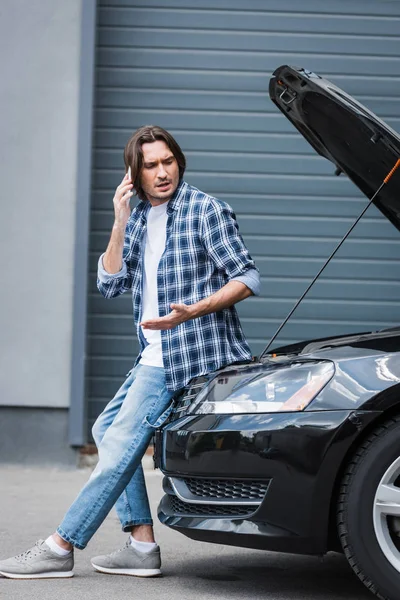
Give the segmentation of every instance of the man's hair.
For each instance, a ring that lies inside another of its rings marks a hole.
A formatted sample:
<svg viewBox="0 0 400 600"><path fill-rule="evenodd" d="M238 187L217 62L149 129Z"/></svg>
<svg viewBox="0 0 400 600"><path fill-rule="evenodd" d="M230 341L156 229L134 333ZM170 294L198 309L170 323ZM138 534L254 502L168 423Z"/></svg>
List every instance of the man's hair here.
<svg viewBox="0 0 400 600"><path fill-rule="evenodd" d="M179 169L179 178L182 179L186 166L186 159L179 145L170 133L161 127L153 125L148 125L139 128L132 136L127 143L124 150L124 161L127 172L129 167L131 167L132 182L137 195L141 200L145 200L146 196L141 185L141 175L143 164L143 158L142 145L145 143L152 143L159 140L164 141L173 154L177 162Z"/></svg>

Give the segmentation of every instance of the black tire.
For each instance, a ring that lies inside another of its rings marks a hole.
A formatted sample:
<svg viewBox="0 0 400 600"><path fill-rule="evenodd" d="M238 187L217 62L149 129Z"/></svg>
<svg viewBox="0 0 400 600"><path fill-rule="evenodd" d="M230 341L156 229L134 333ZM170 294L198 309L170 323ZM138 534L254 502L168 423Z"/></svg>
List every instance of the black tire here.
<svg viewBox="0 0 400 600"><path fill-rule="evenodd" d="M387 559L378 541L375 531L373 519L373 510L375 495L380 482L387 470L400 456L400 415L387 421L375 429L360 445L348 463L340 486L337 513L337 523L340 540L346 557L350 565L356 574L369 590L382 600L400 600L400 573Z"/></svg>

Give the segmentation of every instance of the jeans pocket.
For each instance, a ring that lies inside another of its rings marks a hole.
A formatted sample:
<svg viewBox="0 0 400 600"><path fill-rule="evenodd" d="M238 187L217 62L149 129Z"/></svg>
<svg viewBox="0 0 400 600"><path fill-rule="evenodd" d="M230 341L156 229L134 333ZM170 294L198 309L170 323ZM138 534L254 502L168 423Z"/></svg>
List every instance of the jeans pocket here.
<svg viewBox="0 0 400 600"><path fill-rule="evenodd" d="M161 427L168 419L172 411L174 406L174 402L171 402L169 406L165 409L157 419L153 425L149 420L148 416L145 416L144 421L146 424L155 429L157 429Z"/></svg>

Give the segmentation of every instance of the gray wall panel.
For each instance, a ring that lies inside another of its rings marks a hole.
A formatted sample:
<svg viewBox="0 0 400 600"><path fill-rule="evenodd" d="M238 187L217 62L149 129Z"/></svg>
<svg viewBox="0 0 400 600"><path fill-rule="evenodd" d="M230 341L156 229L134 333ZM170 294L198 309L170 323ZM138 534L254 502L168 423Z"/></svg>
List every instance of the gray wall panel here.
<svg viewBox="0 0 400 600"><path fill-rule="evenodd" d="M216 50L275 52L317 52L322 51L337 54L343 53L343 42L351 45L351 55L365 55L365 48L366 36L341 35L335 34L315 34L311 36L307 34L288 35L281 32L261 31L246 31L234 32L223 30L215 31L207 29L199 30L192 29L179 31L179 47L187 49L201 49L208 48ZM98 38L99 44L103 47L158 48L177 48L176 30L162 27L150 28L135 26L126 28L122 25L117 28L104 26L100 29ZM395 37L385 36L368 37L369 52L375 56L388 56L397 54L399 40Z"/></svg>
<svg viewBox="0 0 400 600"><path fill-rule="evenodd" d="M387 2L376 3L373 12L374 18L366 14L365 3L363 5L365 12L358 10L358 14L349 14L343 19L342 7L345 3L341 0L331 1L330 7L337 5L326 14L321 14L320 9L315 13L306 10L307 1L296 5L297 9L294 13L287 11L280 12L279 2L271 3L276 8L271 10L250 10L247 4L242 3L241 10L230 10L230 6L218 11L219 1L217 0L212 8L199 10L195 2L188 1L184 9L173 8L170 2L164 3L162 8L146 6L129 8L111 7L100 7L99 17L100 25L114 26L159 28L188 29L203 29L246 32L261 31L266 33L275 32L300 34L305 33L312 35L317 31L319 35L333 33L347 35L398 36L400 16L399 8L393 1L391 15L379 15L379 4L391 4ZM337 47L344 54L346 49Z"/></svg>
<svg viewBox="0 0 400 600"><path fill-rule="evenodd" d="M276 110L272 104L267 101L265 92L257 92L253 93L239 92L233 93L228 91L210 92L191 91L181 90L164 90L162 97L163 110L167 109L180 110L203 110L206 105L208 111L214 111L235 112L239 111L249 113L262 111L264 115L270 113L274 115ZM97 106L109 109L113 108L131 109L140 108L146 105L148 109L160 109L160 95L157 90L136 88L134 94L129 90L122 88L115 88L111 90L104 88L101 94L101 102ZM382 118L394 118L397 114L397 105L398 99L394 97L367 97L359 99L368 103L368 107L372 110L379 113Z"/></svg>
<svg viewBox="0 0 400 600"><path fill-rule="evenodd" d="M376 57L372 55L363 56L347 54L343 56L339 55L304 53L281 53L243 52L204 50L173 50L162 48L158 49L132 48L100 48L98 52L99 64L118 67L135 66L149 68L205 69L209 70L248 71L272 72L278 63L292 63L304 65L312 63L314 71L335 74L339 73L364 75L379 71L380 75L400 76L400 58L396 56ZM395 25L395 30L398 31L400 20Z"/></svg>
<svg viewBox="0 0 400 600"><path fill-rule="evenodd" d="M189 159L186 179L194 185L229 202L237 214L241 232L261 271L263 295L240 304L238 309L254 354L260 352L331 251L365 206L366 199L345 177L335 178L332 165L318 157L269 100L267 91L270 72L283 63L300 65L323 74L385 119L393 128L400 128L400 60L399 56L400 2L319 1L237 0L106 0L99 2L98 23L97 72L89 291L88 370L89 418L91 422L120 383L124 372L130 368L136 349L130 296L108 301L101 298L94 286L98 254L106 248L112 220L112 195L123 174L122 149L134 129L144 124L157 123L173 132ZM278 343L391 326L398 322L400 295L400 234L373 206L279 337Z"/></svg>
<svg viewBox="0 0 400 600"><path fill-rule="evenodd" d="M325 3L320 0L308 0L299 6L298 0L287 0L283 3L276 0L247 0L245 5L242 0L203 0L164 0L163 5L176 9L192 10L205 9L216 11L224 9L231 11L249 12L260 11L279 15L283 17L292 14L303 16L308 14L315 15L351 15L360 15L366 18L376 17L381 18L387 18L400 15L400 7L396 4L397 0L380 1L378 7L376 0L365 0L361 3L357 0L353 0ZM121 8L128 7L132 10L142 7L154 7L159 8L160 4L159 0L120 0L108 0L102 3L102 6Z"/></svg>
<svg viewBox="0 0 400 600"><path fill-rule="evenodd" d="M164 126L170 129L189 129L193 131L216 130L240 132L269 133L293 133L293 127L284 117L276 113L247 113L244 106L243 112L208 111L204 110L200 111L189 109L182 110L168 109L149 109L148 110L124 108L119 109L102 107L97 109L97 123L99 127L126 127L126 123L130 123L133 130L143 124L158 123L163 122ZM387 123L394 128L400 124L400 117L386 118Z"/></svg>
<svg viewBox="0 0 400 600"><path fill-rule="evenodd" d="M187 89L220 91L225 90L238 92L243 91L253 92L258 91L266 92L269 73L243 72L239 75L228 71L216 72L208 70L146 69L139 67L99 67L97 69L97 82L100 87L110 86L153 89L157 88L183 90ZM378 71L372 78L367 75L354 74L350 75L331 74L324 70L324 75L329 78L337 85L346 89L349 94L356 94L360 101L364 101L366 96L398 96L400 88L400 77L382 76Z"/></svg>

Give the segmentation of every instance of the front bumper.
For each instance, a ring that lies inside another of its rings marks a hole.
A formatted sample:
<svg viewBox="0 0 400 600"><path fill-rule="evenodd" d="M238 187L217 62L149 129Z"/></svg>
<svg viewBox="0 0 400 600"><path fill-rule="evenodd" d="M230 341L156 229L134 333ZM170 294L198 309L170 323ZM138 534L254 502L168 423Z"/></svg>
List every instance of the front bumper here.
<svg viewBox="0 0 400 600"><path fill-rule="evenodd" d="M322 554L329 550L328 533L331 501L337 476L346 453L363 430L379 413L362 411L340 411L295 412L252 415L211 415L187 416L169 424L156 435L156 461L164 474L164 495L159 506L158 514L160 521L194 539L238 546L299 553Z"/></svg>

